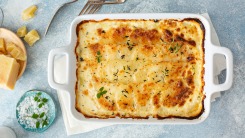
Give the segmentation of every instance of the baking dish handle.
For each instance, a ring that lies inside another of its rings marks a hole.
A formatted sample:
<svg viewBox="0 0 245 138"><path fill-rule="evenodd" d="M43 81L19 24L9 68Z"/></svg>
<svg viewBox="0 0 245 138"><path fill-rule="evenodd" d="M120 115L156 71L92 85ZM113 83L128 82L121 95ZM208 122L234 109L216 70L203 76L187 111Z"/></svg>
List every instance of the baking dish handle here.
<svg viewBox="0 0 245 138"><path fill-rule="evenodd" d="M48 63L48 81L50 86L55 89L62 90L67 90L68 92L69 86L68 80L67 83L63 84L57 83L54 78L54 62L55 56L60 55L65 55L68 60L66 61L69 61L70 56L68 50L68 48L66 47L61 47L63 48L58 48L54 49L49 52ZM69 70L69 64L67 67L67 70ZM66 74L67 76L65 77L69 80L67 77L70 75Z"/></svg>
<svg viewBox="0 0 245 138"><path fill-rule="evenodd" d="M208 59L206 60L211 61L212 66L208 66L213 68L207 69L211 71L210 74L206 74L210 77L206 83L208 83L209 87L208 86L209 90L207 91L213 92L211 93L227 90L232 86L233 78L233 57L232 53L229 49L225 47L222 47L214 46L214 44L210 50L207 50L211 53L209 54L208 55ZM213 78L214 80L214 68L213 70L214 64L214 55L216 54L220 54L225 56L226 60L226 79L224 83L220 84L215 84Z"/></svg>

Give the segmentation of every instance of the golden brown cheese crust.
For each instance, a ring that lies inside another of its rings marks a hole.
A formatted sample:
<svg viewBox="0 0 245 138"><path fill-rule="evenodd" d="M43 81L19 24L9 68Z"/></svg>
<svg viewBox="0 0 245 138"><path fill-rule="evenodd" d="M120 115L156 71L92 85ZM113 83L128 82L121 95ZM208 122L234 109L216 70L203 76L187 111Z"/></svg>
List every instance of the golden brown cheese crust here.
<svg viewBox="0 0 245 138"><path fill-rule="evenodd" d="M203 90L204 84L203 78L204 74L204 42L205 30L203 24L197 19L190 18L182 20L169 19L167 20L111 20L107 19L99 21L91 20L82 21L77 27L77 45L75 51L77 58L76 109L86 117L103 118L111 118L115 117L128 118L146 118L150 117L159 118L167 118L171 117L192 119L200 116L204 110L203 102L205 97Z"/></svg>

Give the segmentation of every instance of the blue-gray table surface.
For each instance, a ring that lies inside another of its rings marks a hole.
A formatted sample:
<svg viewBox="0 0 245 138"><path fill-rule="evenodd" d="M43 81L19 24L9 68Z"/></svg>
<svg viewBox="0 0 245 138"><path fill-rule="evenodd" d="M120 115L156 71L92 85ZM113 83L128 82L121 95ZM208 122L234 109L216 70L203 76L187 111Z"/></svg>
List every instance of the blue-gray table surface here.
<svg viewBox="0 0 245 138"><path fill-rule="evenodd" d="M208 12L219 37L221 45L228 48L233 52L234 58L234 82L232 88L222 93L221 97L211 104L211 111L209 117L203 123L195 125L116 125L81 134L75 135L70 137L112 137L116 138L123 137L244 137L245 133L245 96L244 92L245 72L245 41L243 40L245 37L245 0L153 0L127 0L124 4L118 5L105 5L98 13L188 13L203 13ZM17 83L14 91L10 91L0 90L0 125L7 126L13 129L18 137L60 137L67 137L60 107L58 103L57 95L55 90L51 89L47 81L47 66L48 54L50 50L58 47L65 46L69 41L68 36L69 28L72 21L79 13L86 1L82 0L63 8L57 15L51 26L50 31L45 38L43 34L48 23L56 8L61 4L70 0L0 0L0 7L4 10L5 16L3 27L15 31L22 25L27 25L28 29L37 29L41 36L41 40L36 43L33 48L26 45L28 56L28 63L25 73ZM23 93L32 89L37 89L46 91L53 96L58 106L58 114L54 123L48 130L43 133L38 133L28 132L22 129L18 123L15 116L15 108L16 104ZM38 5L38 10L35 18L25 22L21 20L21 13L24 9L33 4ZM218 77L222 83L225 79L225 71Z"/></svg>

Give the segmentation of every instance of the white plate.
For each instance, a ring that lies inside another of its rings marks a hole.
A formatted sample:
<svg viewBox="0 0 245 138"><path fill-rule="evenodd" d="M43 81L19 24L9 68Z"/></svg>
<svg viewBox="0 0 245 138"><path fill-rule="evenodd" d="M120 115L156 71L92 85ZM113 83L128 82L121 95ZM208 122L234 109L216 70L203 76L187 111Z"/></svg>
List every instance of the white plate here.
<svg viewBox="0 0 245 138"><path fill-rule="evenodd" d="M103 122L119 124L131 123L144 124L194 124L199 123L203 121L208 117L210 110L211 97L214 92L227 90L232 86L233 76L233 58L232 54L230 50L224 47L218 47L211 43L211 31L209 22L205 18L200 15L195 14L173 13L157 13L155 14L102 14L86 15L80 16L74 19L71 26L70 31L70 42L67 46L60 48L55 49L50 51L48 61L48 80L51 87L58 90L65 90L69 95L68 100L69 98L69 110L74 119L78 121L100 122L103 123ZM190 120L186 119L182 119L172 118L160 120L155 118L143 119L129 119L114 118L104 119L90 118L86 118L80 113L75 109L75 100L76 68L76 61L75 48L77 40L76 30L77 24L84 20L97 20L108 19L106 18L113 19L177 19L192 18L196 18L200 20L204 26L205 30L205 38L204 42L205 54L205 70L204 79L205 83L204 90L206 97L204 101L204 112L199 118ZM214 58L213 60L215 54L223 54L226 58L226 64L227 68L226 75L226 81L222 84L215 84L213 79L214 73ZM66 55L68 63L66 65L67 71L64 77L66 77L68 81L64 84L58 84L54 79L54 57L58 55Z"/></svg>
<svg viewBox="0 0 245 138"><path fill-rule="evenodd" d="M0 128L0 135L1 133L0 138L16 138L16 135L14 131L8 127L3 126L1 127Z"/></svg>

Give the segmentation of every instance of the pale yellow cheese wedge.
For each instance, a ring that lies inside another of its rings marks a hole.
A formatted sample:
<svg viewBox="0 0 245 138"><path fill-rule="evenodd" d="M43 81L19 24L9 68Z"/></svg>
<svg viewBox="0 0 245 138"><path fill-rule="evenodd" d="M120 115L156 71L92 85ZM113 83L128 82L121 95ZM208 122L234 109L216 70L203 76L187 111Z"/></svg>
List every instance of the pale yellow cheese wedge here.
<svg viewBox="0 0 245 138"><path fill-rule="evenodd" d="M25 20L25 21L30 19L34 17L35 15L36 9L37 11L37 6L35 5L33 5L29 7L22 12L22 19Z"/></svg>
<svg viewBox="0 0 245 138"><path fill-rule="evenodd" d="M7 52L14 58L18 60L25 61L27 57L26 56L22 50L22 49L15 45L14 43L10 42L11 43L7 43L6 46Z"/></svg>
<svg viewBox="0 0 245 138"><path fill-rule="evenodd" d="M25 26L20 27L17 31L17 35L20 37L24 37L27 33L27 27Z"/></svg>
<svg viewBox="0 0 245 138"><path fill-rule="evenodd" d="M5 54L6 52L4 39L2 38L0 38L0 53L1 53Z"/></svg>
<svg viewBox="0 0 245 138"><path fill-rule="evenodd" d="M15 86L15 84L17 80L18 75L20 66L18 62L14 58L8 57L4 55L0 55L0 88L8 89L9 90L13 90Z"/></svg>
<svg viewBox="0 0 245 138"><path fill-rule="evenodd" d="M33 46L34 43L40 39L40 37L37 31L36 30L32 30L26 34L24 38L25 41L31 46Z"/></svg>

